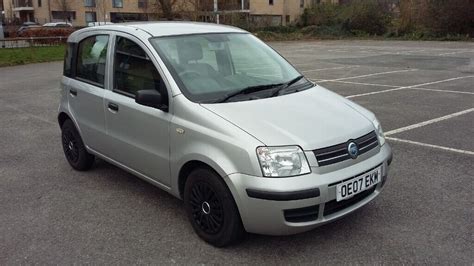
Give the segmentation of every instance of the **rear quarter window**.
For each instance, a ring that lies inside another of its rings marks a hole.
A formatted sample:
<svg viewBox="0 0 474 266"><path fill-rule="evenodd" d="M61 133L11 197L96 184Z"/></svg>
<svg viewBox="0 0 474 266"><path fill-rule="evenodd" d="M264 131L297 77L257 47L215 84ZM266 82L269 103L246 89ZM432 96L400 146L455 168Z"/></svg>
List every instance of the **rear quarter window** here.
<svg viewBox="0 0 474 266"><path fill-rule="evenodd" d="M67 43L67 45L65 53L63 71L63 75L68 77L72 77L72 65L74 50L74 44L72 43Z"/></svg>
<svg viewBox="0 0 474 266"><path fill-rule="evenodd" d="M96 35L87 38L81 41L78 45L78 49L76 61L77 61L76 73L76 77L89 82L95 85L100 86L104 85L106 65L107 53L107 49L109 37L108 35Z"/></svg>

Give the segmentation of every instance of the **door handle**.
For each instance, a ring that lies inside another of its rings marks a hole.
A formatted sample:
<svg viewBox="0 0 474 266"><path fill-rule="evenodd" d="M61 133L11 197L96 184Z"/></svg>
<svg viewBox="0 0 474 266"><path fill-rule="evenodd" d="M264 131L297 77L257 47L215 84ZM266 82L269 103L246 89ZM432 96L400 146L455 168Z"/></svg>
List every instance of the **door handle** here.
<svg viewBox="0 0 474 266"><path fill-rule="evenodd" d="M109 101L108 105L108 109L115 112L118 112L119 108L120 107L116 104L114 103L110 103Z"/></svg>
<svg viewBox="0 0 474 266"><path fill-rule="evenodd" d="M72 96L77 96L77 91L73 89L70 89L69 91Z"/></svg>

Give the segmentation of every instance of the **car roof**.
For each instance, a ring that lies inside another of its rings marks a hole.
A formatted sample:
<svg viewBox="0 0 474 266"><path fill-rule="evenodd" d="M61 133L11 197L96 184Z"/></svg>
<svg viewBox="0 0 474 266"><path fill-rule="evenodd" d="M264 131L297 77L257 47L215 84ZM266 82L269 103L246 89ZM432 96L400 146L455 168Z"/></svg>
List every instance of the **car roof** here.
<svg viewBox="0 0 474 266"><path fill-rule="evenodd" d="M167 22L134 22L114 24L110 24L86 28L79 31L80 32L85 32L96 29L107 30L117 30L132 33L137 30L141 30L147 33L152 37L181 35L207 33L244 33L247 31L234 27L209 23L187 22L165 21Z"/></svg>

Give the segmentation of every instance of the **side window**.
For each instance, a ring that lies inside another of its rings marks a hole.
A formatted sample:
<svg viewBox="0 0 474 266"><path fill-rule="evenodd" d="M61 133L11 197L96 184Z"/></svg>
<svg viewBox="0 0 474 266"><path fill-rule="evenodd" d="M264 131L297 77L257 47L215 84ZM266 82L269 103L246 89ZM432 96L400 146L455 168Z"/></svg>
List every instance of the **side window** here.
<svg viewBox="0 0 474 266"><path fill-rule="evenodd" d="M72 43L68 43L66 49L64 61L63 75L68 77L72 77L72 61L74 50L74 44Z"/></svg>
<svg viewBox="0 0 474 266"><path fill-rule="evenodd" d="M152 62L148 57L145 51L141 47L131 40L118 36L116 42L114 65L114 91L124 94L131 97L135 97L136 92L140 90L158 90L164 97L168 97L164 86L160 86L161 79L157 70Z"/></svg>
<svg viewBox="0 0 474 266"><path fill-rule="evenodd" d="M105 35L95 35L87 38L81 41L78 45L77 66L76 73L76 77L89 81L103 87L105 76L106 66L107 48L109 36Z"/></svg>

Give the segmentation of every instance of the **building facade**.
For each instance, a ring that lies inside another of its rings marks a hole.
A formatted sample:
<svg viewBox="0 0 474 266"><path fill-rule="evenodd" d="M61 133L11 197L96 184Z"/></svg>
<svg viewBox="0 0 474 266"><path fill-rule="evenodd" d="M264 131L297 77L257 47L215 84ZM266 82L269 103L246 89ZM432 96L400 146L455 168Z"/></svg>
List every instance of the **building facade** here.
<svg viewBox="0 0 474 266"><path fill-rule="evenodd" d="M295 21L303 12L305 8L311 5L311 0L250 0L250 16L252 23L275 26L278 25L287 25Z"/></svg>
<svg viewBox="0 0 474 266"><path fill-rule="evenodd" d="M324 2L335 3L339 3L339 0L217 0L218 9L220 14L225 18L223 20L225 24L230 19L225 19L232 14L242 14L249 21L250 25L257 27L260 26L276 26L287 25L295 22L300 17L304 10L304 9ZM200 0L196 10L201 13L198 20L205 21L215 21L214 6L214 0Z"/></svg>
<svg viewBox="0 0 474 266"><path fill-rule="evenodd" d="M2 0L5 11L4 17L7 23L20 23L32 21L42 24L49 22L57 22L62 21L69 22L76 26L85 26L92 22L113 22L154 20L160 18L160 8L157 0ZM187 14L181 17L185 19L208 21L216 21L215 4L217 3L217 12L223 16L230 14L239 14L244 16L252 25L269 26L287 25L296 21L302 13L305 8L324 2L338 2L338 0L216 0L176 0L170 2L175 4L172 8L173 12Z"/></svg>
<svg viewBox="0 0 474 266"><path fill-rule="evenodd" d="M41 23L65 21L71 23L75 26L85 26L90 22L110 22L133 21L149 20L148 14L152 13L151 8L147 0L4 0L5 18L8 22L12 22L16 21L21 23L29 21Z"/></svg>

